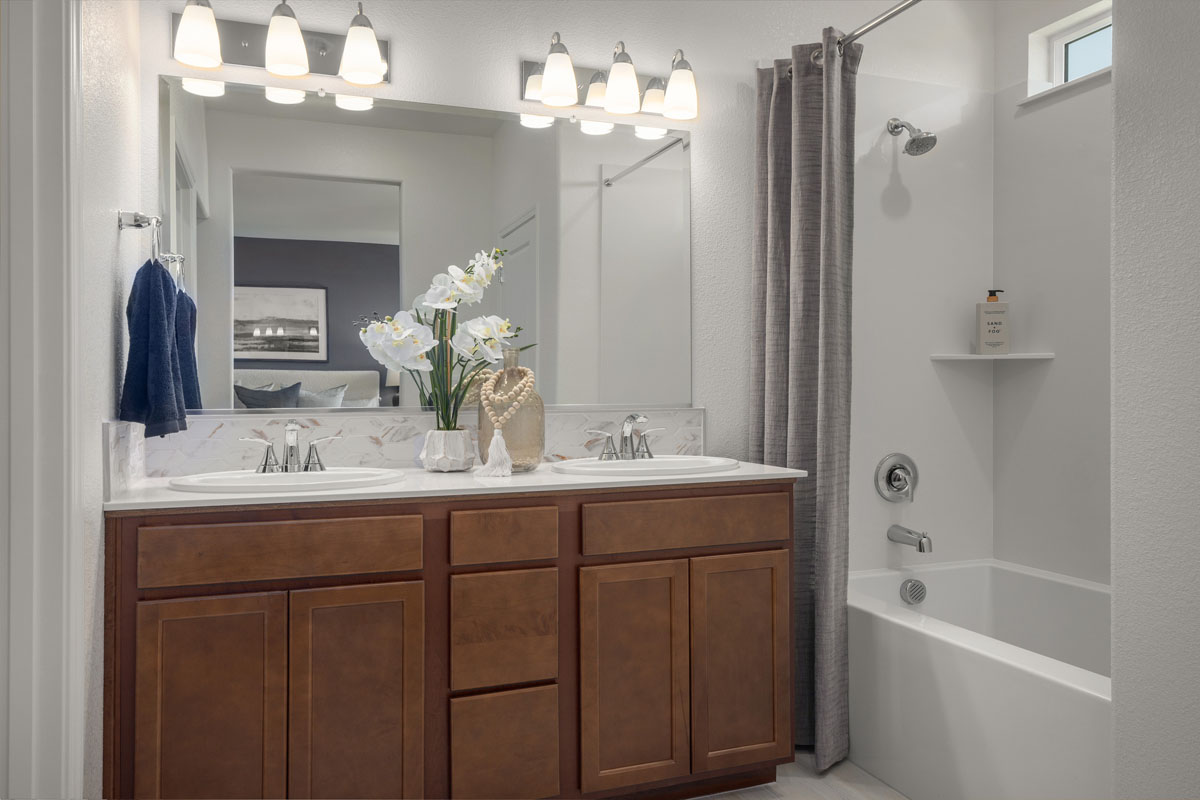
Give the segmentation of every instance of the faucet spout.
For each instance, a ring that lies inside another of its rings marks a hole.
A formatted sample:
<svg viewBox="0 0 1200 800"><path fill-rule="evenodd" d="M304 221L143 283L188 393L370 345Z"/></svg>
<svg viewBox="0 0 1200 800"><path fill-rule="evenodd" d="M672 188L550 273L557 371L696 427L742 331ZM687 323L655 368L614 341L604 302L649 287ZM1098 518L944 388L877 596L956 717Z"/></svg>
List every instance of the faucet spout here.
<svg viewBox="0 0 1200 800"><path fill-rule="evenodd" d="M892 524L887 531L887 537L890 541L914 547L920 553L929 553L933 551L932 539L927 533L914 531L898 524Z"/></svg>
<svg viewBox="0 0 1200 800"><path fill-rule="evenodd" d="M635 458L635 448L633 439L634 431L633 426L636 424L644 424L648 422L648 418L644 415L639 413L634 413L627 416L622 424L621 433L620 460L629 460Z"/></svg>

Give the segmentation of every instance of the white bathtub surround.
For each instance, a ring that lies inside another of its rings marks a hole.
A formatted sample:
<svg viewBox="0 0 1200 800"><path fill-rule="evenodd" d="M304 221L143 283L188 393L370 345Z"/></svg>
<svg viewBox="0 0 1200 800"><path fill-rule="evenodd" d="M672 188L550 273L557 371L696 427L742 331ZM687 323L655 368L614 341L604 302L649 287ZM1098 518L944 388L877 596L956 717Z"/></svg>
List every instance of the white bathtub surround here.
<svg viewBox="0 0 1200 800"><path fill-rule="evenodd" d="M1110 592L1108 586L991 559L899 569L853 572L849 581L851 760L909 797L925 800L993 800L997 798L1111 798L1112 721L1109 664ZM900 583L910 577L926 583L926 600L910 607L899 598Z"/></svg>
<svg viewBox="0 0 1200 800"><path fill-rule="evenodd" d="M189 430L176 435L144 439L141 426L117 422L107 423L105 433L108 479L106 483L107 498L119 495L143 479L255 468L262 453L238 439L244 436L283 442L283 429L289 419L296 418L305 429L300 436L302 445L320 429L320 435L339 435L344 437L321 445L322 459L327 466L418 467L425 434L436 426L432 412L381 411L377 413L341 412L330 413L206 414L189 418ZM619 422L631 410L625 407L589 406L551 406L546 409L546 461L554 461L598 455L602 451L603 437L585 433L590 429L610 431L619 436ZM704 455L705 410L701 408L641 408L654 426L666 429L652 436L652 448L659 454ZM473 409L463 415L464 427L475 433Z"/></svg>

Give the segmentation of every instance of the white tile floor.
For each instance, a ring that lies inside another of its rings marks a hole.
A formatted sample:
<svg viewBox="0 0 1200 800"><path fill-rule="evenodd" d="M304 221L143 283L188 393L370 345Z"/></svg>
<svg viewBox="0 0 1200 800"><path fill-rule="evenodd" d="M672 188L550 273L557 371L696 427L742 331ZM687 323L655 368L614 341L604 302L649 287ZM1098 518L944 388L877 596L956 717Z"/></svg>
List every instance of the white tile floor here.
<svg viewBox="0 0 1200 800"><path fill-rule="evenodd" d="M711 796L723 800L907 800L904 796L848 761L843 761L821 776L815 771L811 753L797 753L795 763L778 767L776 782L742 790Z"/></svg>

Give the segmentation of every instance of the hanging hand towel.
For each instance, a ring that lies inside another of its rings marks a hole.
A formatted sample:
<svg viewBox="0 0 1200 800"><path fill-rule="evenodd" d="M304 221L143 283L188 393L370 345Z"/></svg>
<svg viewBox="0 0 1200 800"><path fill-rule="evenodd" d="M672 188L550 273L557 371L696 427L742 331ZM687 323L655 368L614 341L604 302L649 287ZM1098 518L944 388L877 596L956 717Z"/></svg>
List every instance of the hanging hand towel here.
<svg viewBox="0 0 1200 800"><path fill-rule="evenodd" d="M202 409L195 344L197 307L191 297L181 289L177 292L174 330L181 371L183 394L186 409L193 410Z"/></svg>
<svg viewBox="0 0 1200 800"><path fill-rule="evenodd" d="M127 320L130 342L119 415L121 420L145 424L145 436L161 436L186 430L186 412L175 328L176 300L176 285L167 270L157 261L147 261L137 272L127 306Z"/></svg>

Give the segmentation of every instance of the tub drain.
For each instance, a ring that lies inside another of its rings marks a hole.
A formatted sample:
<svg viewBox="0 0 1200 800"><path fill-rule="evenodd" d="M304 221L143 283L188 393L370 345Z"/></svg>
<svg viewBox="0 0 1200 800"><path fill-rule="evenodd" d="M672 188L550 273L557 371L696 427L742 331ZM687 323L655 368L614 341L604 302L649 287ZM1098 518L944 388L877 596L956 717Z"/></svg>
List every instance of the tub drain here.
<svg viewBox="0 0 1200 800"><path fill-rule="evenodd" d="M927 591L926 586L922 581L915 579L905 579L900 586L900 597L908 605L919 604L926 598Z"/></svg>

